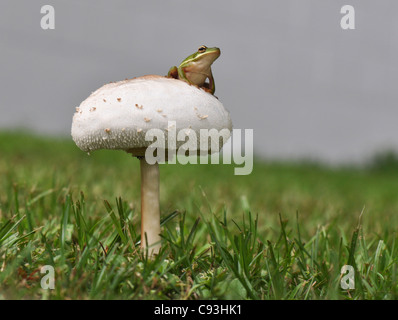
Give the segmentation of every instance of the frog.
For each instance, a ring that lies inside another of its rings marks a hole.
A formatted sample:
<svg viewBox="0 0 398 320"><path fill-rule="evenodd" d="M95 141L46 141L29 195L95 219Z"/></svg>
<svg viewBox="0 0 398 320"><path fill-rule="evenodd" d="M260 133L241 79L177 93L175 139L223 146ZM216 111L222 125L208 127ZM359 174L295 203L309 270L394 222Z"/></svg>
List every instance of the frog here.
<svg viewBox="0 0 398 320"><path fill-rule="evenodd" d="M176 66L171 67L166 77L171 78L178 79L186 82L191 85L195 85L196 87L201 88L210 93L214 96L215 90L215 83L211 68L212 63L220 56L221 52L219 48L215 47L210 48L203 45L198 48L197 52L193 53L184 60L181 63L178 67ZM205 82L208 78L209 82Z"/></svg>

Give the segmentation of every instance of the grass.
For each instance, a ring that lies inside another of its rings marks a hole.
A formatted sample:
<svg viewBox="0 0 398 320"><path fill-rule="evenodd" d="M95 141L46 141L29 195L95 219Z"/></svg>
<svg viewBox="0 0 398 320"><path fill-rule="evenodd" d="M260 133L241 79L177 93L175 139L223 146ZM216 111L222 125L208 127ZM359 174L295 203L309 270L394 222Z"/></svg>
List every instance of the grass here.
<svg viewBox="0 0 398 320"><path fill-rule="evenodd" d="M89 156L79 150L70 139L45 138L23 134L1 132L0 137L0 298L5 299L396 299L398 294L397 278L398 162L393 156L378 157L371 167L363 168L329 168L309 163L267 163L256 160L253 173L248 176L234 176L232 165L161 165L161 203L163 248L154 260L148 260L137 244L140 237L140 199L139 162L121 151L98 151ZM349 264L355 268L355 289L343 290L340 286L342 266ZM55 279L53 291L42 289L41 282L46 273L39 272L44 265L54 266Z"/></svg>

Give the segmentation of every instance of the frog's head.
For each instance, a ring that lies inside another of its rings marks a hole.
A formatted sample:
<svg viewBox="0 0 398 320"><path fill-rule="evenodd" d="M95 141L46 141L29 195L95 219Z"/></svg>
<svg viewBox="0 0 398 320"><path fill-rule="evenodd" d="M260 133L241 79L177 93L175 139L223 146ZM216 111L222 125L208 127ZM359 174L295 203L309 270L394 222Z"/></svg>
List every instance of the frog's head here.
<svg viewBox="0 0 398 320"><path fill-rule="evenodd" d="M212 61L216 60L220 55L221 52L219 48L216 47L210 48L207 47L203 45L199 47L197 52L196 53L196 57L203 57L210 58L210 56L213 60Z"/></svg>
<svg viewBox="0 0 398 320"><path fill-rule="evenodd" d="M209 66L219 57L221 52L219 48L215 47L209 48L203 45L198 48L199 49L195 53L185 59L185 62L191 62L198 63Z"/></svg>

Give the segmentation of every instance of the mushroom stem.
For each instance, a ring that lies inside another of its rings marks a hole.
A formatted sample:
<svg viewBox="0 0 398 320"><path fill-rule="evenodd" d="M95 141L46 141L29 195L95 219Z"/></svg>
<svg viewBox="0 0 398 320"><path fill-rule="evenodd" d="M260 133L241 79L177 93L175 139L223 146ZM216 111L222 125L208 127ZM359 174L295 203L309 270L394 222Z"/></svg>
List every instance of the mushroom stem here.
<svg viewBox="0 0 398 320"><path fill-rule="evenodd" d="M161 247L160 228L160 218L159 195L159 167L158 163L152 164L148 164L144 157L139 157L141 170L141 248L147 248L149 256L151 256L158 253Z"/></svg>

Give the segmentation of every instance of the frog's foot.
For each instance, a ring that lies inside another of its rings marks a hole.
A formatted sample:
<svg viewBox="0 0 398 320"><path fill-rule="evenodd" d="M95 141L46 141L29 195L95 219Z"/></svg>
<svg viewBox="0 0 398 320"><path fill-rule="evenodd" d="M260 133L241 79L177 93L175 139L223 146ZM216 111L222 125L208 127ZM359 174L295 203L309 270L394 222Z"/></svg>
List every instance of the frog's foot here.
<svg viewBox="0 0 398 320"><path fill-rule="evenodd" d="M204 87L201 87L204 91L209 93L213 95L214 95L214 91L212 89L202 86Z"/></svg>
<svg viewBox="0 0 398 320"><path fill-rule="evenodd" d="M212 88L210 88L210 84L206 82L207 83L202 84L204 85L199 88L201 88L205 91L213 95L214 95L214 89Z"/></svg>
<svg viewBox="0 0 398 320"><path fill-rule="evenodd" d="M175 66L174 66L171 68L170 69L167 76L165 77L177 79L179 78L178 73L178 68Z"/></svg>

